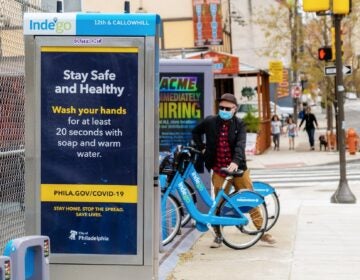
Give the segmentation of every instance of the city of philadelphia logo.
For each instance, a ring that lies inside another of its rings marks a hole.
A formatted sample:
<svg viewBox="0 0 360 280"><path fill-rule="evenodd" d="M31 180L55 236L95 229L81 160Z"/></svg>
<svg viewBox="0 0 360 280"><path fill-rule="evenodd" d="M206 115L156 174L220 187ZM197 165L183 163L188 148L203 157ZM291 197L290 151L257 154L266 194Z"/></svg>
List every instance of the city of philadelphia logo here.
<svg viewBox="0 0 360 280"><path fill-rule="evenodd" d="M69 239L72 240L76 240L76 235L77 237L78 232L74 230L71 230L70 232Z"/></svg>
<svg viewBox="0 0 360 280"><path fill-rule="evenodd" d="M102 236L92 235L87 232L78 231L74 230L70 230L69 234L68 239L74 241L78 240L80 241L99 242L106 242L110 241L109 237L105 236Z"/></svg>

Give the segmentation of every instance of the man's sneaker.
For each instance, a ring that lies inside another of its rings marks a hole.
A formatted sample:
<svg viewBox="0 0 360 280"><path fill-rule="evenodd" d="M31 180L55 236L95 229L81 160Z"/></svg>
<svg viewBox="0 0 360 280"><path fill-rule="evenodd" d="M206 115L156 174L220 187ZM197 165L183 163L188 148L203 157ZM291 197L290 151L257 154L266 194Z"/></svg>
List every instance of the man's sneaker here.
<svg viewBox="0 0 360 280"><path fill-rule="evenodd" d="M276 241L270 234L266 233L261 237L261 239L260 240L269 244L275 244L276 242Z"/></svg>
<svg viewBox="0 0 360 280"><path fill-rule="evenodd" d="M221 247L222 243L222 238L220 237L215 237L214 241L213 242L210 246L210 248L217 248Z"/></svg>

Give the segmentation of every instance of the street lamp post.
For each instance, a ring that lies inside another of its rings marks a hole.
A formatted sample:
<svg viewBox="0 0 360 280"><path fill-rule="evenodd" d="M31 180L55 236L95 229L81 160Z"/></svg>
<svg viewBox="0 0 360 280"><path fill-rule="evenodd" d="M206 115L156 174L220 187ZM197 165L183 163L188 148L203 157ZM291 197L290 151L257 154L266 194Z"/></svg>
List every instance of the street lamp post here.
<svg viewBox="0 0 360 280"><path fill-rule="evenodd" d="M339 153L340 175L340 179L338 187L334 194L332 195L331 200L332 203L356 203L356 198L349 188L346 176L346 160L345 131L344 108L344 94L345 90L343 80L343 67L341 49L341 23L342 15L334 15L335 38L336 60L336 78L335 93L337 98L338 106L338 116L337 120L338 132L338 145Z"/></svg>

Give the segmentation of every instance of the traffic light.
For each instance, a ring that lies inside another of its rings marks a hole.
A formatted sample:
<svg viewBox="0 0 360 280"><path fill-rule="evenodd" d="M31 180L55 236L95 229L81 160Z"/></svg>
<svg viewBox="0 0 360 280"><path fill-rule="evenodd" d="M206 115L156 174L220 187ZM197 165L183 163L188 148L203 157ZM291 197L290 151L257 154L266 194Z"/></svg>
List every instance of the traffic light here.
<svg viewBox="0 0 360 280"><path fill-rule="evenodd" d="M331 27L331 45L332 55L332 59L334 62L336 58L336 54L335 39L335 28L333 27Z"/></svg>
<svg viewBox="0 0 360 280"><path fill-rule="evenodd" d="M336 59L336 50L335 43L336 45L335 32L335 28L333 27L331 27L331 41L332 59L330 60L335 61ZM344 37L342 31L340 35L341 52L341 56L342 58L344 54L343 37Z"/></svg>
<svg viewBox="0 0 360 280"><path fill-rule="evenodd" d="M351 9L351 0L333 0L333 5L332 10L334 14L349 14Z"/></svg>
<svg viewBox="0 0 360 280"><path fill-rule="evenodd" d="M331 47L322 47L318 49L318 56L319 60L321 60L330 61L332 58L332 51Z"/></svg>
<svg viewBox="0 0 360 280"><path fill-rule="evenodd" d="M330 0L303 0L303 10L306 12L318 12L330 10ZM346 1L351 1L349 0L348 0Z"/></svg>

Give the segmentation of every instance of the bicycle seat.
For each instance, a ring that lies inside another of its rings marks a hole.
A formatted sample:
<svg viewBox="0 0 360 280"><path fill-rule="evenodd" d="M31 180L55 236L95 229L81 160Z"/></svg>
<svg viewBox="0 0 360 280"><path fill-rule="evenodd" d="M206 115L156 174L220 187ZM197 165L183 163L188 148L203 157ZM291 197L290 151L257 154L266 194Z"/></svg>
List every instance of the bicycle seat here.
<svg viewBox="0 0 360 280"><path fill-rule="evenodd" d="M235 171L231 172L225 167L224 167L220 169L220 171L228 176L239 177L241 177L243 175L244 171L244 170L239 169Z"/></svg>

